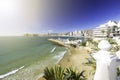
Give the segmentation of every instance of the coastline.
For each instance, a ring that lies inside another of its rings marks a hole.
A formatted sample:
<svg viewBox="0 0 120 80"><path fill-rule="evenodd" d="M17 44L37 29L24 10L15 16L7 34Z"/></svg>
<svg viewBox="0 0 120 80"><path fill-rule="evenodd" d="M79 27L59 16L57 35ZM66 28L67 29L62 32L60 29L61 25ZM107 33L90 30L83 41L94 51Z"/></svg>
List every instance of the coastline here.
<svg viewBox="0 0 120 80"><path fill-rule="evenodd" d="M70 47L64 55L59 61L57 64L62 66L63 67L73 67L77 69L78 71L82 71L85 70L85 74L84 75L88 78L90 78L86 80L93 80L93 77L94 71L93 67L92 67L88 65L84 65L85 62L86 64L87 60L86 58L90 58L90 56L89 51L87 47L81 47L73 48L75 47ZM41 77L37 80L45 80L45 79Z"/></svg>
<svg viewBox="0 0 120 80"><path fill-rule="evenodd" d="M58 55L53 57L55 59L55 58L58 59L57 62L55 63L55 65L60 63L60 62L64 57L67 54L67 51L64 51L59 53L60 55ZM45 74L41 73L41 74L37 80L46 80L43 78L43 75ZM48 67L52 67L53 65L50 65ZM43 72L43 71L42 72Z"/></svg>
<svg viewBox="0 0 120 80"><path fill-rule="evenodd" d="M14 70L2 75L0 75L0 79L2 79L10 75L14 74L20 70L24 68L24 66L23 66L19 68Z"/></svg>
<svg viewBox="0 0 120 80"><path fill-rule="evenodd" d="M52 58L55 56L63 56L59 54L66 50L64 47L59 46L51 44L47 39L50 37L47 37L18 37L12 38L14 37L9 37L7 38L1 38L5 40L4 42L1 42L1 46L4 45L6 45L3 47L3 51L1 51L0 58L4 61L0 61L1 65L0 66L1 70L0 68L1 75L0 76L0 80L18 79L21 79L26 80L24 79L31 80L38 80L39 77L40 79L41 73L43 73L44 67L47 67L47 65L53 65L58 63L56 63L60 57L56 59ZM10 44L12 44L15 43L13 47L12 48ZM22 66L24 66L24 68L19 68ZM10 70L7 71L8 67ZM5 54L5 53L9 53L10 54ZM55 48L57 49L54 49Z"/></svg>
<svg viewBox="0 0 120 80"><path fill-rule="evenodd" d="M87 61L86 57L87 58L90 58L90 55L88 50L87 47L80 47L76 48L70 47L70 49L68 51L59 63L59 65L61 65L63 67L75 67L75 68L79 70L77 71L81 71L85 70L85 74L84 75L88 78L90 78L86 80L93 80L93 77L94 71L93 67L92 67L88 65L84 65Z"/></svg>

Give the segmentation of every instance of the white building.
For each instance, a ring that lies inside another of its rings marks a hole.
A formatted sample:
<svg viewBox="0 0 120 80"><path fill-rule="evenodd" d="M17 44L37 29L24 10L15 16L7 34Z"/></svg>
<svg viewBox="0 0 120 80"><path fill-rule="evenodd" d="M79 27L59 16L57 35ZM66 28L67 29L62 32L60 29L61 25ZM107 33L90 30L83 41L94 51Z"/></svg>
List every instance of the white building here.
<svg viewBox="0 0 120 80"><path fill-rule="evenodd" d="M116 23L118 22L112 21L108 21L108 22L99 26L94 29L93 30L93 36L96 38L106 38L108 36L118 36L119 34L118 29L118 25L120 28L120 22Z"/></svg>
<svg viewBox="0 0 120 80"><path fill-rule="evenodd" d="M106 34L107 29L106 25L100 25L100 26L95 28L94 30L93 28L93 36L96 37L101 37L99 38L106 37L107 36L107 32Z"/></svg>
<svg viewBox="0 0 120 80"><path fill-rule="evenodd" d="M76 30L73 32L73 36L82 36L82 31L80 30Z"/></svg>

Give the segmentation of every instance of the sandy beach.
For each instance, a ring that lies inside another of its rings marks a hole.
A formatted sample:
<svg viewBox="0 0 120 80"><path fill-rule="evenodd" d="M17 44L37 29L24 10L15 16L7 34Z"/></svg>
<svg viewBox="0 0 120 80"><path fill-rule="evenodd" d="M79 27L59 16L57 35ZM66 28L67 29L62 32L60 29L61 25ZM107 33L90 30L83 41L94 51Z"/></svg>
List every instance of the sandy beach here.
<svg viewBox="0 0 120 80"><path fill-rule="evenodd" d="M84 75L86 76L87 80L93 80L93 77L94 71L93 67L89 66L90 65L86 65L84 64L88 62L86 58L90 58L89 52L88 48L84 47L77 47L79 48L70 47L68 50L68 51L64 56L63 58L58 64L62 66L63 67L73 67L80 71L86 70L85 71ZM41 78L38 80L46 80L42 78Z"/></svg>
<svg viewBox="0 0 120 80"><path fill-rule="evenodd" d="M87 65L83 65L87 62L87 59L85 58L90 58L89 52L87 48L86 47L82 47L76 48L71 47L68 52L69 53L66 53L62 60L61 60L59 64L64 67L71 67L71 66L76 68L80 71L81 71L85 70L85 74L84 74L87 78L87 80L93 80L93 77L94 71L93 67Z"/></svg>

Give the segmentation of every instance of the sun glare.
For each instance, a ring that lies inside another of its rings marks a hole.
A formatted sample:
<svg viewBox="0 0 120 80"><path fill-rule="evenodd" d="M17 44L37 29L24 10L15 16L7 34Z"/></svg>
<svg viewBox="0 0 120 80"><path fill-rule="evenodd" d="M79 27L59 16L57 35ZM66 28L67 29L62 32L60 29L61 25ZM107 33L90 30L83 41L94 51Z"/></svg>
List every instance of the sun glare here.
<svg viewBox="0 0 120 80"><path fill-rule="evenodd" d="M2 12L2 16L4 13L4 15L12 13L14 13L18 7L16 2L18 1L12 0L0 0L0 15Z"/></svg>
<svg viewBox="0 0 120 80"><path fill-rule="evenodd" d="M42 0L41 1L39 0L0 0L0 36L7 35L15 35L23 33L24 34L26 32L33 32L38 31L35 29L38 29L38 25L40 24L39 21L40 23L39 17L42 21L44 16L45 16L44 11L45 13L45 8L47 5L42 6L44 5L42 4L46 4L46 1ZM40 30L40 25L39 28ZM37 28L36 26L37 24Z"/></svg>

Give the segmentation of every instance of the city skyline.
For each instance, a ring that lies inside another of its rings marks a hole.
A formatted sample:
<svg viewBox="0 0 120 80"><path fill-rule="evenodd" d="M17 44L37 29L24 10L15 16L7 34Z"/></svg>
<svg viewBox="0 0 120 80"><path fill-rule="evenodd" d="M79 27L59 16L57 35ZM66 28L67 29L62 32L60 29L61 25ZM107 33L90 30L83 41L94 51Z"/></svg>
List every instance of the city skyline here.
<svg viewBox="0 0 120 80"><path fill-rule="evenodd" d="M45 33L52 32L56 33L63 32L71 32L77 30L90 29L94 28L111 20L119 21L120 19L120 10L119 0L78 0L56 0L58 1L51 0L47 1L43 0L25 0L27 1L21 0L1 0L0 3L0 36L11 35L21 35L27 33Z"/></svg>

